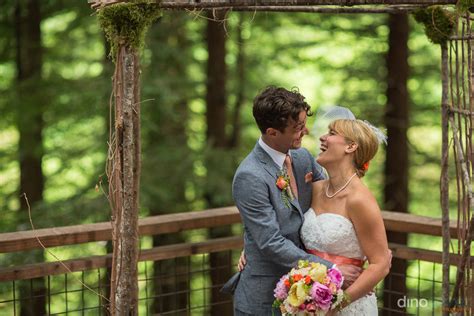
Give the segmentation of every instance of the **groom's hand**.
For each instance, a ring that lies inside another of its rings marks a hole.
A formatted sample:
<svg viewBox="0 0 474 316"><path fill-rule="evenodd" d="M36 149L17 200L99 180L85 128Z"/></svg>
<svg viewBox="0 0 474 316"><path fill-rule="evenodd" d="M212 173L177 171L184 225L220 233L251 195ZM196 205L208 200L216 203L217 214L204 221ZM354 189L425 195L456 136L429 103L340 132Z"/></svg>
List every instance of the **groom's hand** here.
<svg viewBox="0 0 474 316"><path fill-rule="evenodd" d="M244 250L242 250L241 255L239 259L238 266L238 270L241 271L245 268L246 262L246 260Z"/></svg>
<svg viewBox="0 0 474 316"><path fill-rule="evenodd" d="M345 289L352 285L362 272L362 268L352 265L337 265L337 267L342 273L344 278L344 282L343 283L342 288Z"/></svg>

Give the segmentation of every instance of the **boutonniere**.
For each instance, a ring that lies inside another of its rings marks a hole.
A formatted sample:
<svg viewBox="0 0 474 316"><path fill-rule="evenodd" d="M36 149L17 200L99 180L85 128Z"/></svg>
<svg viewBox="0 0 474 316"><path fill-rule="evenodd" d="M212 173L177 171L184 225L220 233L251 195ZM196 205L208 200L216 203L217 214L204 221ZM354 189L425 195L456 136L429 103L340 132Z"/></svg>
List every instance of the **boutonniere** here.
<svg viewBox="0 0 474 316"><path fill-rule="evenodd" d="M280 189L281 193L281 196L282 200L286 207L290 207L289 201L293 200L294 198L293 194L291 191L290 183L290 179L285 169L279 171L277 175L276 186Z"/></svg>

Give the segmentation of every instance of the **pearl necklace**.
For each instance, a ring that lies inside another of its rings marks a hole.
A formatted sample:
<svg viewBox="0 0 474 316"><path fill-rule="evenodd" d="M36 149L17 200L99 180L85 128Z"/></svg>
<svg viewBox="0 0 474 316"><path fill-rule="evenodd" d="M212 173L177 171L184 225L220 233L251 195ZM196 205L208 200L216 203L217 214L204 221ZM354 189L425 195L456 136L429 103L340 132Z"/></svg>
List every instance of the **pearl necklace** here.
<svg viewBox="0 0 474 316"><path fill-rule="evenodd" d="M329 179L328 181L328 185L327 185L325 193L327 198L332 198L347 187L354 177L355 175L356 177L357 173L354 173L343 186L334 193L331 195L330 196L328 192L329 188Z"/></svg>

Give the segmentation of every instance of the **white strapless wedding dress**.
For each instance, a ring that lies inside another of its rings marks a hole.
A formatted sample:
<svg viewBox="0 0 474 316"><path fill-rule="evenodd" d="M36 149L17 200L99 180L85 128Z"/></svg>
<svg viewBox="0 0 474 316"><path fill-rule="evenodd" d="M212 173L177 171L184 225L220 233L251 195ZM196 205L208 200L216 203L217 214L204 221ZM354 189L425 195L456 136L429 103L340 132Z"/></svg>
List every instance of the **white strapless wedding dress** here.
<svg viewBox="0 0 474 316"><path fill-rule="evenodd" d="M305 218L300 232L302 241L307 249L312 249L323 252L336 255L364 260L365 257L361 248L352 222L347 218L341 215L332 213L324 213L317 215L311 207L305 214ZM347 316L351 315L358 316L369 316L378 315L377 302L375 294L371 294L363 297L353 302L337 314Z"/></svg>

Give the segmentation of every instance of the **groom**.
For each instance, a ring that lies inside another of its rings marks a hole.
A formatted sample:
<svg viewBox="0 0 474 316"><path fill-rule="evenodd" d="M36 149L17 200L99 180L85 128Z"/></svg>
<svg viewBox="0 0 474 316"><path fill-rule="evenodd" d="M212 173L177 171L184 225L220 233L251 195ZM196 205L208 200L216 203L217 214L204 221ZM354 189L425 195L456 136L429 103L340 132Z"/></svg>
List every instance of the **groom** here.
<svg viewBox="0 0 474 316"><path fill-rule="evenodd" d="M236 172L233 183L233 196L242 218L244 229L244 246L246 266L240 273L240 279L234 275L234 315L272 315L273 290L278 280L302 259L321 263L329 267L334 266L331 262L307 253L303 249L299 234L303 222L304 214L310 206L312 194L312 182L324 179L321 168L309 152L301 146L302 138L309 133L306 124L307 117L311 115L310 107L298 92L270 86L254 98L253 115L262 134L253 150L242 162ZM358 267L338 265L344 275L346 284L354 281L361 272ZM277 186L277 180L282 174L284 182ZM281 189L286 183L287 189ZM273 310L279 315L279 311Z"/></svg>

